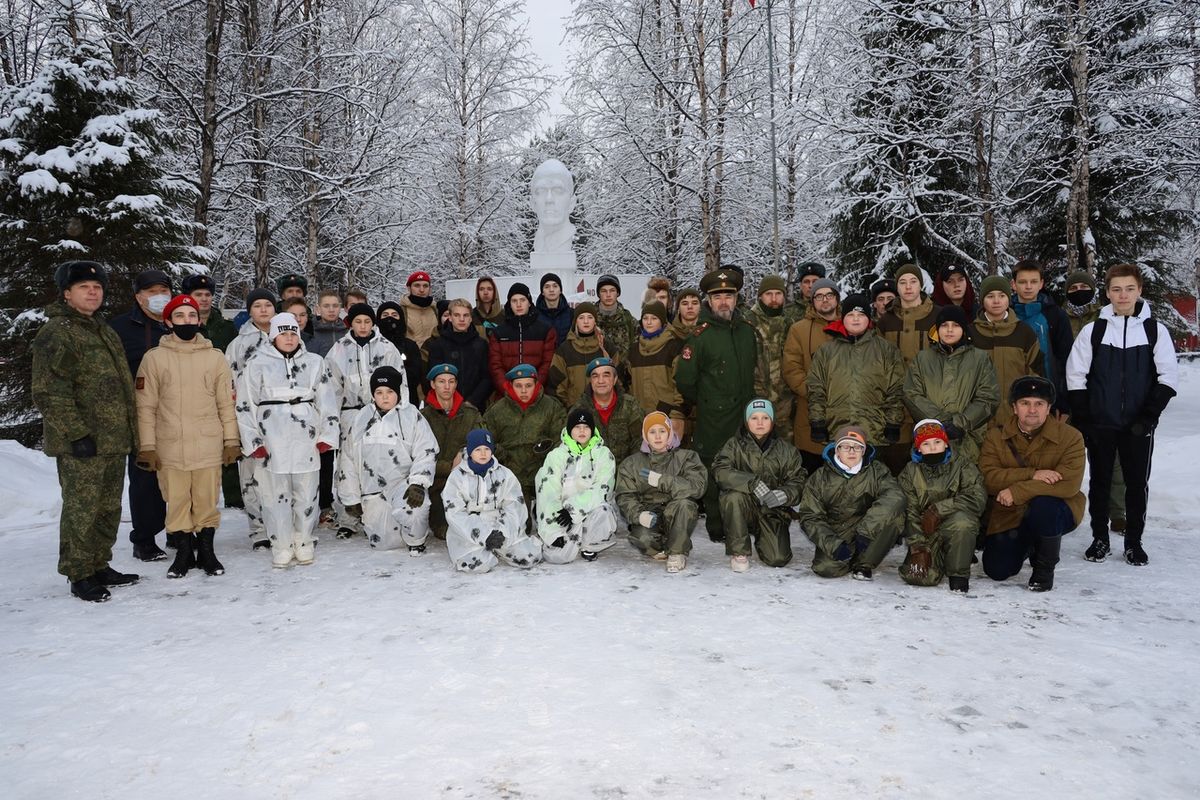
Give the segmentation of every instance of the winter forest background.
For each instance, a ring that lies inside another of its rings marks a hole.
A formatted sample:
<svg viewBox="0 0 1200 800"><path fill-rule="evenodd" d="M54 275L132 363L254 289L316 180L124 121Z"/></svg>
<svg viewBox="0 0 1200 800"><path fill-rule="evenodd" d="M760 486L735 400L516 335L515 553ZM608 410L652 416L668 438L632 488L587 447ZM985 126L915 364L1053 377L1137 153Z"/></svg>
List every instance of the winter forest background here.
<svg viewBox="0 0 1200 800"><path fill-rule="evenodd" d="M559 157L575 171L581 270L664 274L685 285L719 263L740 262L752 279L811 260L827 262L847 287L913 260L931 271L949 263L966 264L977 280L1028 256L1051 263L1052 275L1132 260L1147 266L1157 295L1193 294L1200 258L1196 224L1200 213L1200 0L757 0L564 0L570 57L564 74L550 75L530 45L524 3L516 0L0 0L0 351L7 430L20 420L26 346L50 298L53 265L70 257L90 257L114 266L110 310L128 302L128 277L149 265L215 272L226 307L239 307L247 289L297 269L317 288L363 286L375 298L398 295L408 272L420 268L444 279L526 272L534 225L524 189L534 166L546 157ZM773 31L781 263L773 264L767 8ZM553 90L563 94L565 111L551 120L546 105Z"/></svg>

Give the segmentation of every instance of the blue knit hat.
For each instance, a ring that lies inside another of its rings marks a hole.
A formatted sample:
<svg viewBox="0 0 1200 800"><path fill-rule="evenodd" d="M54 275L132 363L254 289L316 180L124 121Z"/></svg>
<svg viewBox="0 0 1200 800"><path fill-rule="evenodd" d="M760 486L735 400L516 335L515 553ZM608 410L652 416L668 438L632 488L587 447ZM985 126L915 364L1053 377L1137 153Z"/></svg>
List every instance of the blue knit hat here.
<svg viewBox="0 0 1200 800"><path fill-rule="evenodd" d="M773 422L775 419L775 410L772 402L764 398L755 398L746 405L744 413L744 418L747 422L753 413L766 413Z"/></svg>
<svg viewBox="0 0 1200 800"><path fill-rule="evenodd" d="M485 446L494 451L495 449L494 440L490 432L485 429L476 428L470 431L466 438L466 451L468 455L481 446Z"/></svg>

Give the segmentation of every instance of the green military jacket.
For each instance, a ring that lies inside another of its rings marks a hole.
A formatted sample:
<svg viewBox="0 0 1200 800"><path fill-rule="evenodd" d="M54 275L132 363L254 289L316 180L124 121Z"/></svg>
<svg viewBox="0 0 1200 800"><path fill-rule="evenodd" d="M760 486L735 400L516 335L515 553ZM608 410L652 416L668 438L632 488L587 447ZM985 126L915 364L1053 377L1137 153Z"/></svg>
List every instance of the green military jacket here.
<svg viewBox="0 0 1200 800"><path fill-rule="evenodd" d="M676 366L676 384L683 399L696 407L697 427L694 434L695 449L704 461L711 460L730 437L734 435L743 423L745 406L754 397L755 375L757 360L757 338L754 328L743 318L741 309L735 309L731 321L725 321L709 315L685 343Z"/></svg>
<svg viewBox="0 0 1200 800"><path fill-rule="evenodd" d="M835 552L839 544L852 541L858 531L870 537L883 531L889 522L905 514L906 503L904 494L886 466L874 459L874 448L869 447L861 471L852 475L845 472L833 461L834 444L824 448L825 464L809 476L798 511L800 523L807 537L827 553Z"/></svg>
<svg viewBox="0 0 1200 800"><path fill-rule="evenodd" d="M437 405L435 397L431 393L420 412L428 423L439 445L439 451L436 463L435 480L439 485L444 482L451 472L454 460L465 446L467 434L474 429L484 427L483 418L477 408L456 392L451 414Z"/></svg>
<svg viewBox="0 0 1200 800"><path fill-rule="evenodd" d="M53 457L72 454L71 442L90 436L95 441L97 456L125 455L135 451L137 427L133 380L120 339L99 314L87 317L60 301L47 306L46 313L49 319L32 341L32 395L34 403L43 416L44 452Z"/></svg>
<svg viewBox="0 0 1200 800"><path fill-rule="evenodd" d="M596 430L600 432L605 444L611 451L618 464L640 448L642 440L641 435L641 425L646 413L634 397L616 386L614 390L617 400L617 405L610 415L607 423L602 419L596 407L592 390L590 385L584 392L577 405L587 409L593 414L596 424Z"/></svg>
<svg viewBox="0 0 1200 800"><path fill-rule="evenodd" d="M980 520L984 511L987 498L983 477L975 464L952 453L949 461L938 466L913 462L907 463L896 479L905 496L907 507L905 533L910 545L917 544L932 545L922 531L921 519L926 509L932 506L939 516L944 519L957 512L966 514L973 519Z"/></svg>
<svg viewBox="0 0 1200 800"><path fill-rule="evenodd" d="M691 450L679 448L663 453L646 453L639 450L621 462L618 468L615 492L616 501L626 520L635 521L641 512L653 508L660 508L674 500L686 499L697 500L703 495L707 485L708 473L697 454ZM651 487L645 478L641 478L640 471L644 468L662 474L658 487Z"/></svg>
<svg viewBox="0 0 1200 800"><path fill-rule="evenodd" d="M882 443L886 426L900 426L904 417L903 397L904 363L898 349L871 329L854 339L845 334L840 321L836 321L825 329L833 334L831 340L816 350L805 381L808 398L809 421L824 421L831 436L842 425L859 425L865 429L869 443Z"/></svg>
<svg viewBox="0 0 1200 800"><path fill-rule="evenodd" d="M537 398L525 409L512 397L511 392L489 406L483 417L484 427L492 433L496 443L495 457L516 476L524 491L531 497L536 474L542 465L549 450L557 444L566 420L566 410L556 399L546 394L539 385Z"/></svg>
<svg viewBox="0 0 1200 800"><path fill-rule="evenodd" d="M787 506L794 506L799 503L804 489L807 473L803 467L800 452L792 443L779 437L773 429L761 445L744 427L727 441L713 461L713 474L721 490L752 493L754 485L760 480L770 488L782 490L787 496Z"/></svg>
<svg viewBox="0 0 1200 800"><path fill-rule="evenodd" d="M618 360L626 355L635 339L638 324L631 314L618 301L615 312L607 313L597 305L598 311L596 315L597 328L603 332L604 340L603 346L609 357Z"/></svg>
<svg viewBox="0 0 1200 800"><path fill-rule="evenodd" d="M238 335L238 330L231 320L226 320L217 308L213 308L203 330L203 335L212 343L213 347L224 353L228 346Z"/></svg>
<svg viewBox="0 0 1200 800"><path fill-rule="evenodd" d="M766 308L761 302L757 302L747 314L747 320L755 329L758 345L758 360L755 376L755 395L770 400L775 407L776 426L785 437L791 437L794 402L794 395L783 375L784 349L789 330L794 321L783 309L774 310Z"/></svg>
<svg viewBox="0 0 1200 800"><path fill-rule="evenodd" d="M933 347L919 353L910 366L904 382L904 401L914 420L933 418L945 424L952 423L964 433L957 445L958 456L977 463L984 436L1001 398L995 370L987 354L968 343L961 343L950 352L943 344L935 343Z"/></svg>

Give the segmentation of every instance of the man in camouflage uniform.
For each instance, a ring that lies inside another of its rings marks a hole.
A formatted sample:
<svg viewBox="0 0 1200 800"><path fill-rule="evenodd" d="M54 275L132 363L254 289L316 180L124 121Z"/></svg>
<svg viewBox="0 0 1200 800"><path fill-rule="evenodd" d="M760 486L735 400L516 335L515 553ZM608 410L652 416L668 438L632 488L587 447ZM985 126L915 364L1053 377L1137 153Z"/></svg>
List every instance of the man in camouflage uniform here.
<svg viewBox="0 0 1200 800"><path fill-rule="evenodd" d="M107 587L135 583L139 576L117 572L109 566L121 518L121 501L126 459L136 448L136 416L132 378L120 339L97 313L103 301L108 279L102 266L93 262L75 261L60 265L54 278L61 298L46 309L49 320L33 340L32 400L43 416L45 454L56 458L62 496L59 572L70 580L72 594L86 601L101 602L110 598Z"/></svg>
<svg viewBox="0 0 1200 800"><path fill-rule="evenodd" d="M757 338L753 327L743 319L736 306L742 283L741 273L722 268L709 273L702 279L700 288L708 295L709 307L706 319L693 333L682 349L676 369L676 385L684 399L696 407L697 419L693 447L710 473L704 501L707 530L712 541L724 541L724 529L719 509L719 488L711 473L714 458L728 440L742 425L744 408L754 396Z"/></svg>
<svg viewBox="0 0 1200 800"><path fill-rule="evenodd" d="M755 379L755 396L771 401L774 411L774 431L780 438L791 440L794 403L794 395L783 375L783 352L789 330L793 321L785 312L785 284L783 278L777 275L767 275L762 278L759 285L758 300L746 315L746 319L755 329L758 345L758 358Z"/></svg>
<svg viewBox="0 0 1200 800"><path fill-rule="evenodd" d="M601 275L597 282L597 326L602 334L601 347L614 361L622 361L626 356L637 337L637 322L619 301L621 286L619 280L615 275Z"/></svg>
<svg viewBox="0 0 1200 800"><path fill-rule="evenodd" d="M527 506L535 500L535 478L547 455L560 439L566 418L566 411L557 399L545 393L539 381L536 368L529 364L520 364L507 371L504 397L490 405L483 417L484 426L495 439L495 457L517 477Z"/></svg>

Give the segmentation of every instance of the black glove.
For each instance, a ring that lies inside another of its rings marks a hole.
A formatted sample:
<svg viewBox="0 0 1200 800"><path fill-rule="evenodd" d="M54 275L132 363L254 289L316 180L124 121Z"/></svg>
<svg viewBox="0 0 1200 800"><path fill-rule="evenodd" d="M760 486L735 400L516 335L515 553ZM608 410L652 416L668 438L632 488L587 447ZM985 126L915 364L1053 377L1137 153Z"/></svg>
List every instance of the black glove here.
<svg viewBox="0 0 1200 800"><path fill-rule="evenodd" d="M1151 392L1141 411L1141 417L1152 421L1156 425L1162 413L1171 399L1177 395L1175 390L1164 384L1158 383Z"/></svg>
<svg viewBox="0 0 1200 800"><path fill-rule="evenodd" d="M490 551L494 552L502 547L505 542L505 537L502 531L497 529L490 532L485 541L485 548Z"/></svg>
<svg viewBox="0 0 1200 800"><path fill-rule="evenodd" d="M547 453L554 447L554 442L548 439L542 439L533 444L533 450L535 454L542 454Z"/></svg>
<svg viewBox="0 0 1200 800"><path fill-rule="evenodd" d="M561 548L565 547L566 542L565 537L560 536L551 542L550 546L556 548Z"/></svg>
<svg viewBox="0 0 1200 800"><path fill-rule="evenodd" d="M885 425L883 433L884 439L889 444L895 444L899 442L900 436L900 425Z"/></svg>
<svg viewBox="0 0 1200 800"><path fill-rule="evenodd" d="M97 450L94 439L89 435L71 442L71 447L72 455L77 458L90 458L96 456Z"/></svg>
<svg viewBox="0 0 1200 800"><path fill-rule="evenodd" d="M810 421L810 431L811 437L815 443L822 443L828 441L829 437L829 433L826 421L821 420L819 421Z"/></svg>
<svg viewBox="0 0 1200 800"><path fill-rule="evenodd" d="M562 508L553 518L559 525L569 528L572 524L572 516L570 512L567 508Z"/></svg>
<svg viewBox="0 0 1200 800"><path fill-rule="evenodd" d="M424 500L425 496L425 487L414 484L409 486L404 496L407 505L411 508L416 508L420 506Z"/></svg>
<svg viewBox="0 0 1200 800"><path fill-rule="evenodd" d="M950 421L943 424L943 428L948 438L953 441L961 440L963 437L963 431Z"/></svg>
<svg viewBox="0 0 1200 800"><path fill-rule="evenodd" d="M1141 415L1131 425L1129 430L1130 434L1136 437L1144 437L1152 435L1158 423L1158 419L1150 417L1146 415Z"/></svg>

